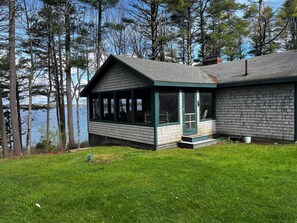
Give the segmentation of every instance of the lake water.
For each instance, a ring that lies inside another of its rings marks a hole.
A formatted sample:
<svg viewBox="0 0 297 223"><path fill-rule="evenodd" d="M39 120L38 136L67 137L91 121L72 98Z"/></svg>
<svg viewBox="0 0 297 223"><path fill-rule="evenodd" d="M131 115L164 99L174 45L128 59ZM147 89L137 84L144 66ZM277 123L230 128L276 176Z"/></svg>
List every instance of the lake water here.
<svg viewBox="0 0 297 223"><path fill-rule="evenodd" d="M47 113L45 109L41 110L36 110L32 111L32 144L33 146L40 142L43 136L45 139L46 125L46 117ZM80 105L79 113L80 117L80 135L81 133L80 140L81 142L86 140L88 139L87 122L87 109L86 105ZM56 115L56 109L51 109L50 112L50 123L51 137L51 141L53 142L58 139L57 128L58 130ZM77 143L77 124L76 111L76 107L73 107L73 114L74 128L75 140ZM26 121L27 119L27 111L22 111L22 121ZM26 144L26 135L23 135L22 138L24 147ZM23 133L26 129L28 125L24 124L22 125L23 129ZM64 113L67 114L67 108ZM67 127L67 119L66 121L66 129Z"/></svg>

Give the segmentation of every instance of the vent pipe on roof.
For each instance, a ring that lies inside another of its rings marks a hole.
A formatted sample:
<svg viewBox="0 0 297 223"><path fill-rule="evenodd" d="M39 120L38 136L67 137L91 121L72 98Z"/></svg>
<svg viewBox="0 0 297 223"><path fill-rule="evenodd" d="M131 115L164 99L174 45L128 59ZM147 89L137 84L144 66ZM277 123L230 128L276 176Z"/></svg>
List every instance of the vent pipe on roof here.
<svg viewBox="0 0 297 223"><path fill-rule="evenodd" d="M245 60L245 74L243 75L247 76L248 74L248 62L249 61Z"/></svg>

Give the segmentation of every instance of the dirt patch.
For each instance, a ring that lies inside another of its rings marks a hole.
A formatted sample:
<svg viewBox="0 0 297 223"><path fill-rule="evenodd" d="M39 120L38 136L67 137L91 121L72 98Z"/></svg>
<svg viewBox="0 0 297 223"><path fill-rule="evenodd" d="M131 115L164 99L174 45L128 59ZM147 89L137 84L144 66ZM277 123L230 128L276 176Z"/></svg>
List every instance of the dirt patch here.
<svg viewBox="0 0 297 223"><path fill-rule="evenodd" d="M93 155L91 162L92 163L96 163L101 164L108 163L120 160L123 158L120 156L119 156L108 154L96 154L98 155Z"/></svg>

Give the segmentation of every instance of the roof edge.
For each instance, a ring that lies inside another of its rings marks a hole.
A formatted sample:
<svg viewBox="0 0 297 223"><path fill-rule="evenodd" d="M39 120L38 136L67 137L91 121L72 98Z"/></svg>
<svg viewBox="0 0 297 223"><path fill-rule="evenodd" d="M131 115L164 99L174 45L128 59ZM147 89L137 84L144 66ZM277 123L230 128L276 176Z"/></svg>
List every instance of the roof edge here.
<svg viewBox="0 0 297 223"><path fill-rule="evenodd" d="M147 84L153 85L154 83L154 81L153 80L142 73L138 71L121 60L115 56L111 54L103 64L96 72L95 74L89 82L83 89L80 93L80 96L83 97L87 97L87 95L90 91L98 82L105 74L105 73L109 67L109 65L112 65L112 63L117 63L123 66L137 76L147 82L149 83ZM103 74L103 75L100 74L104 73Z"/></svg>
<svg viewBox="0 0 297 223"><path fill-rule="evenodd" d="M155 81L154 84L154 86L163 87L188 87L205 88L217 88L217 84L207 83L194 83L180 82L176 82L160 81Z"/></svg>
<svg viewBox="0 0 297 223"><path fill-rule="evenodd" d="M247 81L236 82L222 83L217 85L217 88L237 87L246 86L264 85L267 84L279 84L288 83L297 82L297 77L287 77L285 78L281 78L267 79L263 79Z"/></svg>

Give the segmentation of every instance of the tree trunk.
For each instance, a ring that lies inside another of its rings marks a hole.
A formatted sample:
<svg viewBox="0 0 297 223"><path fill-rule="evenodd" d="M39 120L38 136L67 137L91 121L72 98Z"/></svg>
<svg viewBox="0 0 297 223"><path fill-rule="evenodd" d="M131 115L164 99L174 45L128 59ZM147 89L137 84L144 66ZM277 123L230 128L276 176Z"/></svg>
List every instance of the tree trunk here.
<svg viewBox="0 0 297 223"><path fill-rule="evenodd" d="M190 65L192 61L192 35L191 30L192 24L191 11L190 6L187 10L187 65Z"/></svg>
<svg viewBox="0 0 297 223"><path fill-rule="evenodd" d="M51 92L51 88L50 71L49 73L49 77L50 87L47 93L47 105L46 122L46 145L47 151L49 151L50 143L50 108L51 110L50 104Z"/></svg>
<svg viewBox="0 0 297 223"><path fill-rule="evenodd" d="M102 0L98 0L98 31L97 36L98 34L97 47L97 71L100 67L101 63L101 58L102 54L101 56L102 40L102 10L103 12L102 7Z"/></svg>
<svg viewBox="0 0 297 223"><path fill-rule="evenodd" d="M13 145L13 152L15 156L21 156L22 154L21 141L19 125L18 113L17 100L17 76L16 72L15 53L15 16L16 12L15 4L15 0L9 0L9 60L10 82L10 103L11 119L12 123Z"/></svg>
<svg viewBox="0 0 297 223"><path fill-rule="evenodd" d="M61 36L60 33L58 37L59 53L59 65L60 85L59 83L60 89L57 90L60 90L59 106L60 118L60 125L61 131L60 133L62 149L64 152L66 149L66 138L65 119L65 111L64 92L64 86L63 79L64 81L63 74L63 67L62 47L61 40Z"/></svg>
<svg viewBox="0 0 297 223"><path fill-rule="evenodd" d="M34 63L33 46L33 40L31 31L29 14L28 13L26 0L23 0L24 7L26 20L26 27L27 31L29 34L29 42L30 62L30 73L28 79L28 92L29 96L28 107L28 123L26 141L26 147L28 155L30 155L31 145L31 139L32 133L31 135L32 127L32 82L35 69Z"/></svg>
<svg viewBox="0 0 297 223"><path fill-rule="evenodd" d="M157 23L158 7L158 3L154 2L156 1L154 0L150 3L151 5L150 9L151 11L150 25L151 29L151 40L152 44L151 49L152 53L151 58L152 60L156 60L158 55L158 46L157 31L157 27L158 27Z"/></svg>
<svg viewBox="0 0 297 223"><path fill-rule="evenodd" d="M50 145L50 112L51 106L50 108L50 103L52 88L52 81L51 77L52 67L51 68L52 62L51 64L52 58L51 40L51 36L48 36L48 59L47 57L48 65L48 72L49 88L47 94L47 106L46 123L46 147L47 151L49 151Z"/></svg>
<svg viewBox="0 0 297 223"><path fill-rule="evenodd" d="M22 137L22 127L21 116L20 101L20 94L18 81L16 82L17 84L17 96L16 94L17 102L17 112L18 116L19 130L20 139L21 149L22 154L23 154L23 150Z"/></svg>
<svg viewBox="0 0 297 223"><path fill-rule="evenodd" d="M51 46L51 50L53 53L54 70L55 80L55 88L56 98L57 116L57 120L59 132L60 146L60 150L64 150L66 145L65 132L65 119L64 104L64 100L62 96L63 88L64 87L60 87L60 83L64 84L63 83L63 76L59 70L59 64L58 64L56 52L54 48L55 44L54 37L52 34L51 39L52 43ZM62 80L58 80L60 75L61 75ZM59 42L59 46L61 46L60 41Z"/></svg>
<svg viewBox="0 0 297 223"><path fill-rule="evenodd" d="M28 155L30 155L31 145L31 141L32 119L32 84L33 72L29 75L28 86L29 95L28 110L28 123L27 132L26 143L26 147Z"/></svg>
<svg viewBox="0 0 297 223"><path fill-rule="evenodd" d="M72 103L71 90L71 66L70 62L71 58L70 52L71 36L71 30L70 25L71 27L70 20L70 14L69 7L70 9L69 0L66 0L65 11L65 16L66 36L65 40L66 58L66 70L65 68L66 76L66 87L67 105L67 109L68 119L67 117L68 123L68 132L69 140L68 149L73 149L75 145L74 144L74 140L73 119Z"/></svg>
<svg viewBox="0 0 297 223"><path fill-rule="evenodd" d="M77 124L77 145L79 149L80 147L80 122L79 107L79 98L80 100L79 92L76 96L76 108ZM80 90L80 83L81 79L79 73L79 68L77 68L77 73L78 89L78 93Z"/></svg>
<svg viewBox="0 0 297 223"><path fill-rule="evenodd" d="M199 15L200 23L199 21L200 37L200 42L199 40L200 46L200 56L202 63L206 58L206 39L205 22L205 11L207 3L207 1L201 0L199 2Z"/></svg>
<svg viewBox="0 0 297 223"><path fill-rule="evenodd" d="M77 141L77 147L80 148L80 122L79 107L79 96L77 96L76 101L76 108L77 112L76 110L77 122L77 138L78 136Z"/></svg>
<svg viewBox="0 0 297 223"><path fill-rule="evenodd" d="M0 87L0 129L1 139L3 155L3 158L8 157L8 145L7 134L5 125L5 121L3 105L2 98L2 90Z"/></svg>

